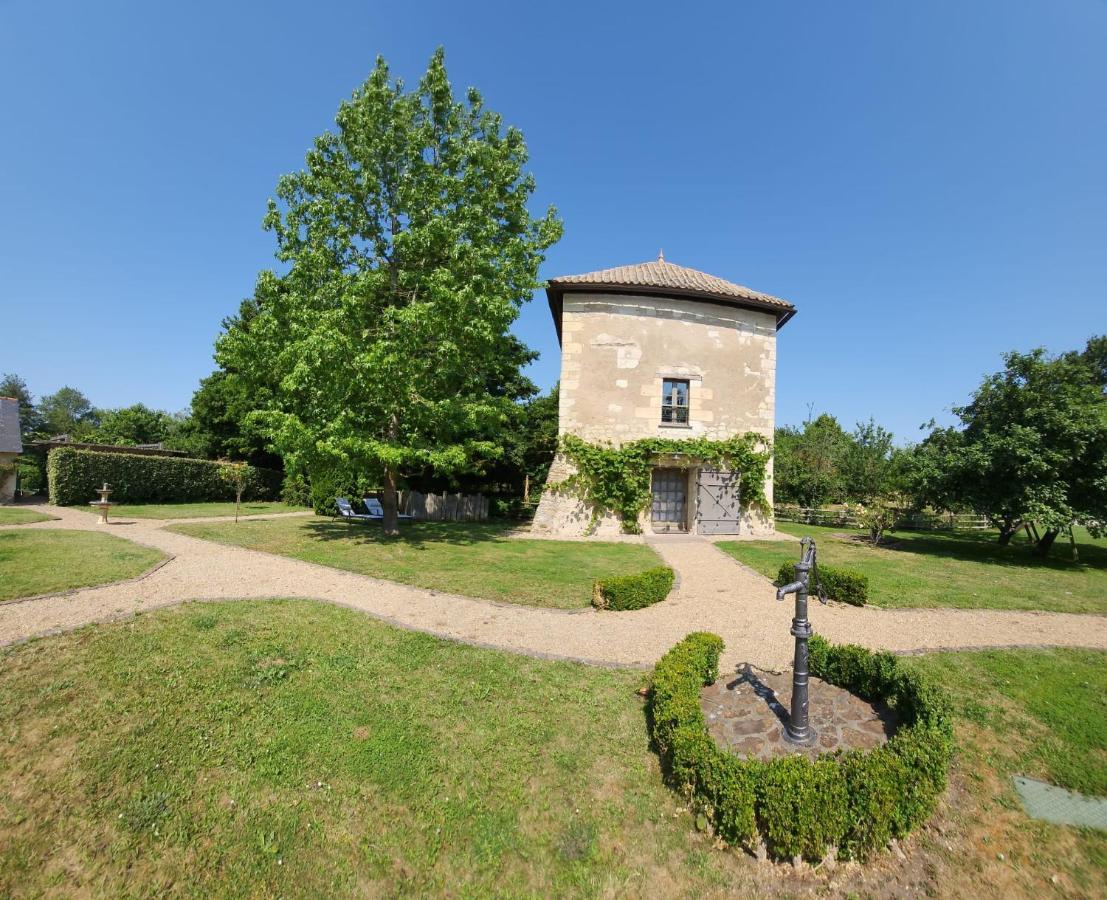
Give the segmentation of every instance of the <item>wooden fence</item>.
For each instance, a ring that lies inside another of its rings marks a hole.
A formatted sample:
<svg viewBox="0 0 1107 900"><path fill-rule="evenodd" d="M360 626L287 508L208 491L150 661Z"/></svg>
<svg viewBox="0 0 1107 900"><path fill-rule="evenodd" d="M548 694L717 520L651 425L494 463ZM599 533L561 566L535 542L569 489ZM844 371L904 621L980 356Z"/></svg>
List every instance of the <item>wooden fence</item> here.
<svg viewBox="0 0 1107 900"><path fill-rule="evenodd" d="M412 515L417 521L486 521L489 516L489 500L482 495L469 495L442 493L425 495L417 491L405 491L401 499L400 507L403 512Z"/></svg>
<svg viewBox="0 0 1107 900"><path fill-rule="evenodd" d="M990 527L986 518L977 514L931 513L896 508L895 528L911 530L954 530L958 529L981 530ZM773 507L776 520L803 524L845 527L863 527L855 513L845 508L820 509L781 505Z"/></svg>

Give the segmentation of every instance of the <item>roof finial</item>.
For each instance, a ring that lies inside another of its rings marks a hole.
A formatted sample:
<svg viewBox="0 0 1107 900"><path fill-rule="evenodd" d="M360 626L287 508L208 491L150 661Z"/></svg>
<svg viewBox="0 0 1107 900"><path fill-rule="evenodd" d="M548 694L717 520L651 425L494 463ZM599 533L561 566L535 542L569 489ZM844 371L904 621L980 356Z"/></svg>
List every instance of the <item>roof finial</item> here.
<svg viewBox="0 0 1107 900"><path fill-rule="evenodd" d="M665 260L664 261L663 249L659 249L658 262L664 262Z"/></svg>

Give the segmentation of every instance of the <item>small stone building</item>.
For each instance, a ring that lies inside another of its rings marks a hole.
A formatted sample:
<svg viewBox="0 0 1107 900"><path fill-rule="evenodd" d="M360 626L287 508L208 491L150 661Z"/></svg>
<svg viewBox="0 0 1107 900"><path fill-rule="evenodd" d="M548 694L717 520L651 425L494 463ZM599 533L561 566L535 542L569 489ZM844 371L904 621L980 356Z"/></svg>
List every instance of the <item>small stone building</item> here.
<svg viewBox="0 0 1107 900"><path fill-rule="evenodd" d="M0 397L0 504L12 503L14 499L17 476L14 466L17 458L23 451L20 432L19 402L15 398Z"/></svg>
<svg viewBox="0 0 1107 900"><path fill-rule="evenodd" d="M752 431L771 442L774 429L776 334L796 311L789 302L659 258L655 261L552 279L546 292L562 349L558 435L573 434L591 443L619 444L649 437L725 439ZM744 506L740 479L733 473L711 469L687 458L659 459L652 473L652 504L638 522L645 532L689 532L705 534L771 533L771 463L765 486L770 512ZM544 491L532 527L538 533L585 535L593 513L572 491ZM548 485L558 484L575 472L571 460L559 455L551 468ZM599 521L595 534L620 532L622 524L610 514Z"/></svg>

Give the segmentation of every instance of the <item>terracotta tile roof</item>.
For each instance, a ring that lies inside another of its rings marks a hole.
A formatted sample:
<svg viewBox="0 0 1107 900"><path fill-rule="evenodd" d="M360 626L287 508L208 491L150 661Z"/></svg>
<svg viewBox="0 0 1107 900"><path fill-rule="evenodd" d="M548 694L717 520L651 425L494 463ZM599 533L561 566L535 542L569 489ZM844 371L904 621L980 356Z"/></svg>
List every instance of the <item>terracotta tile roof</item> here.
<svg viewBox="0 0 1107 900"><path fill-rule="evenodd" d="M549 279L550 290L558 293L586 286L603 286L623 288L646 288L652 293L668 290L701 297L735 301L742 305L741 301L763 308L768 307L790 315L795 307L786 300L754 290L696 270L665 261L662 254L657 260L653 261Z"/></svg>

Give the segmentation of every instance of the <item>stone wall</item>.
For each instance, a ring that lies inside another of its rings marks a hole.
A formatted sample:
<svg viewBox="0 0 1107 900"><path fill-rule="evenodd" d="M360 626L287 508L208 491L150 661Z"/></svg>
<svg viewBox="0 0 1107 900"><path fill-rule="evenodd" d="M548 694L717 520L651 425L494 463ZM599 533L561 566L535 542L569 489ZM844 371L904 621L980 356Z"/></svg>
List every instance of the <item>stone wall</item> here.
<svg viewBox="0 0 1107 900"><path fill-rule="evenodd" d="M559 421L559 434L571 433L593 443L611 442L616 445L646 437L722 439L752 431L772 440L775 410L776 317L772 314L692 300L641 295L569 293L564 296ZM534 530L571 534L582 534L592 516L582 503L569 495L545 492L534 522ZM689 425L677 426L661 423L662 381L669 376L689 380ZM573 472L571 462L560 458L551 469L549 483L555 485ZM772 531L771 517L744 516L743 530ZM619 523L609 518L601 522L597 534L619 530ZM765 493L772 504L771 465Z"/></svg>

